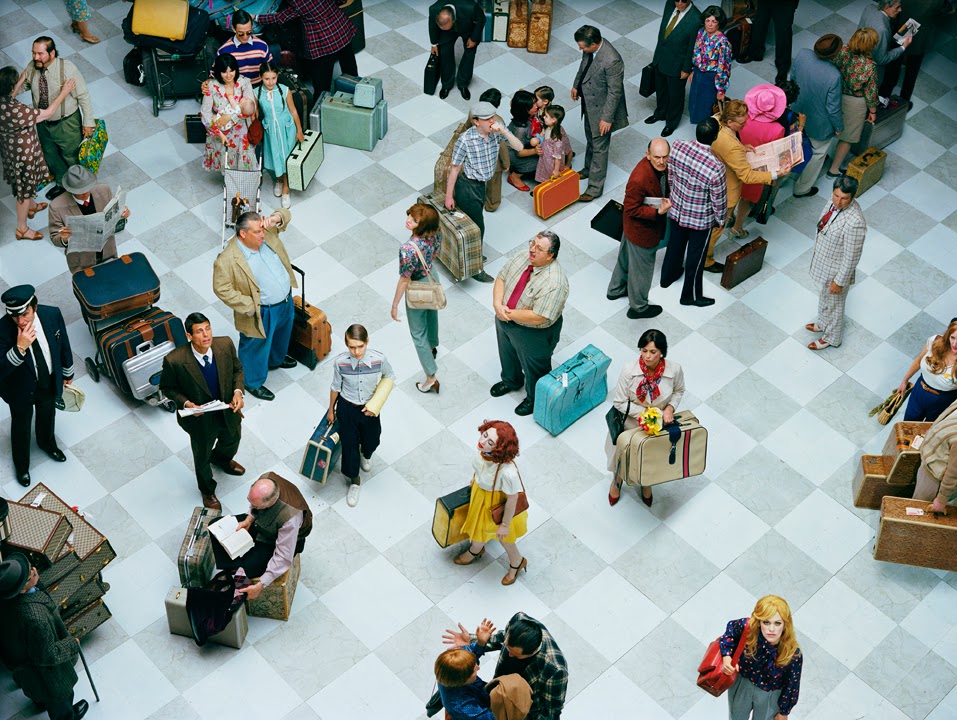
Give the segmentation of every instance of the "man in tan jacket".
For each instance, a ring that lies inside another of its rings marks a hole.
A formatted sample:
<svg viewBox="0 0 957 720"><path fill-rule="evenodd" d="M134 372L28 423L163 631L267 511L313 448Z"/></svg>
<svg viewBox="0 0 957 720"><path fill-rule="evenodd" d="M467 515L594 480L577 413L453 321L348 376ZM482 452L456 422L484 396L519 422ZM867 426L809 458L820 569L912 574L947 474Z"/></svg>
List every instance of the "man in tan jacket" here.
<svg viewBox="0 0 957 720"><path fill-rule="evenodd" d="M931 509L936 512L945 512L947 504L957 500L957 401L945 409L926 433L920 449L921 463L918 469L914 499L932 502Z"/></svg>
<svg viewBox="0 0 957 720"><path fill-rule="evenodd" d="M214 262L213 289L218 298L234 311L234 323L240 334L238 355L245 372L245 390L261 400L272 400L275 396L264 384L269 369L296 367L296 361L287 354L291 335L294 312L291 288L297 286L288 254L279 237L279 233L287 228L291 220L290 210L280 208L265 218L252 211L242 214L236 224L236 233Z"/></svg>

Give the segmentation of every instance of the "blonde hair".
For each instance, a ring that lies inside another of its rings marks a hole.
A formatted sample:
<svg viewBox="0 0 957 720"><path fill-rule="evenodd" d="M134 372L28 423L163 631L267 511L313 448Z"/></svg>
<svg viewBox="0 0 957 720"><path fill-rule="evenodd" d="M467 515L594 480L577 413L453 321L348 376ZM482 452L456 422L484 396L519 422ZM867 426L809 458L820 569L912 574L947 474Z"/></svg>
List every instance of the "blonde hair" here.
<svg viewBox="0 0 957 720"><path fill-rule="evenodd" d="M852 54L861 56L870 57L873 50L877 47L879 40L878 34L873 28L865 27L857 30L852 36L848 42L847 48Z"/></svg>
<svg viewBox="0 0 957 720"><path fill-rule="evenodd" d="M737 100L728 100L725 104L720 114L720 121L722 125L726 125L730 121L734 121L740 118L748 118L748 107L743 101Z"/></svg>
<svg viewBox="0 0 957 720"><path fill-rule="evenodd" d="M945 369L944 358L950 349L950 338L957 330L957 319L953 319L948 326L944 334L940 335L932 342L929 356L928 366L933 374L940 374Z"/></svg>
<svg viewBox="0 0 957 720"><path fill-rule="evenodd" d="M786 667L792 660L795 654L799 649L796 638L791 611L787 602L781 597L774 595L767 595L758 600L750 617L745 645L744 654L750 658L754 657L756 653L761 622L771 619L775 614L779 614L783 621L783 632L777 646L777 655L775 663L778 667Z"/></svg>
<svg viewBox="0 0 957 720"><path fill-rule="evenodd" d="M461 687L467 684L473 673L477 664L476 656L470 651L464 648L459 647L446 650L437 657L434 666L434 672L438 683L447 687Z"/></svg>

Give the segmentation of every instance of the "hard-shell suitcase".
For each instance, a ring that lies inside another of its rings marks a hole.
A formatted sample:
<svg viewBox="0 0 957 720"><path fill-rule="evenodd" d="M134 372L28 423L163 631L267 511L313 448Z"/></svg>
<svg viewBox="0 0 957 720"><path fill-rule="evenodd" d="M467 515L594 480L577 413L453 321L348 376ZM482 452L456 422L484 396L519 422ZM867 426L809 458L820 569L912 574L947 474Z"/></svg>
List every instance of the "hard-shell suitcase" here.
<svg viewBox="0 0 957 720"><path fill-rule="evenodd" d="M202 122L200 114L186 114L184 117L184 126L186 139L188 144L204 144L207 137L207 132L205 127Z"/></svg>
<svg viewBox="0 0 957 720"><path fill-rule="evenodd" d="M247 600L246 605L248 614L253 617L266 618L286 621L289 617L297 588L300 571L300 557L297 553L294 557L292 565L288 571L276 579L262 591L256 600Z"/></svg>
<svg viewBox="0 0 957 720"><path fill-rule="evenodd" d="M529 22L528 7L528 0L510 0L508 25L507 46L514 48L526 48L528 40L528 26Z"/></svg>
<svg viewBox="0 0 957 720"><path fill-rule="evenodd" d="M935 516L929 509L929 504L908 498L884 497L881 504L881 519L874 550L874 559L883 561L957 572L957 512L954 507L946 506L946 513ZM923 515L907 515L907 508L915 508L923 511Z"/></svg>
<svg viewBox="0 0 957 720"><path fill-rule="evenodd" d="M155 346L171 340L175 348L188 343L182 321L174 315L159 308L153 308L147 312L129 320L122 324L103 331L96 338L105 363L118 387L126 393L133 393L123 369L124 362L137 354L137 348L147 342L152 342Z"/></svg>
<svg viewBox="0 0 957 720"><path fill-rule="evenodd" d="M373 109L375 126L377 135L377 139L381 140L385 137L388 131L388 105L387 100L383 99L376 103Z"/></svg>
<svg viewBox="0 0 957 720"><path fill-rule="evenodd" d="M590 344L573 357L538 380L535 387L534 420L553 435L557 435L591 410L604 402L607 395L607 372L611 362L610 358L594 345Z"/></svg>
<svg viewBox="0 0 957 720"><path fill-rule="evenodd" d="M342 74L335 79L334 90L353 95L353 104L358 107L373 108L383 97L382 79L369 76L362 77L346 74Z"/></svg>
<svg viewBox="0 0 957 720"><path fill-rule="evenodd" d="M307 443L301 464L300 473L304 476L324 485L328 477L329 472L333 469L341 454L341 446L337 423L334 421L330 429L326 416L324 415Z"/></svg>
<svg viewBox="0 0 957 720"><path fill-rule="evenodd" d="M160 37L175 41L182 40L186 37L187 22L190 4L185 0L135 0L133 7L132 22L132 31L138 35L146 35Z"/></svg>
<svg viewBox="0 0 957 720"><path fill-rule="evenodd" d="M722 30L731 45L732 58L735 59L748 55L750 50L750 36L754 13L750 12L745 14L741 14L731 17Z"/></svg>
<svg viewBox="0 0 957 720"><path fill-rule="evenodd" d="M433 537L440 547L445 548L463 541L469 538L462 530L468 511L470 500L471 486L466 486L436 499L432 528Z"/></svg>
<svg viewBox="0 0 957 720"><path fill-rule="evenodd" d="M494 3L494 0L483 0L482 4L485 16L485 24L483 30L483 42L491 42L493 38L493 16L492 11Z"/></svg>
<svg viewBox="0 0 957 720"><path fill-rule="evenodd" d="M300 295L294 297L294 318L288 353L298 361L313 370L321 359L329 353L332 347L331 328L324 311L312 305L305 300L305 272L293 264L293 269L301 275Z"/></svg>
<svg viewBox="0 0 957 720"><path fill-rule="evenodd" d="M215 47L206 47L205 30L198 48L190 53L171 51L151 47L144 50L144 59L143 63L145 84L152 100L153 116L158 116L159 110L174 107L177 98L201 98L202 84L209 76L209 69L215 57ZM204 12L201 17L206 17L208 26L208 16Z"/></svg>
<svg viewBox="0 0 957 720"><path fill-rule="evenodd" d="M136 354L123 362L122 367L124 376L134 398L143 400L159 392L159 384L164 358L175 349L174 343L170 341L154 344L146 341L136 348Z"/></svg>
<svg viewBox="0 0 957 720"><path fill-rule="evenodd" d="M458 281L473 276L483 269L481 232L473 220L458 209L450 211L444 205L445 193L433 191L430 195L418 197L418 201L434 208L439 214L441 237L441 244L436 257L449 271L454 279Z"/></svg>
<svg viewBox="0 0 957 720"><path fill-rule="evenodd" d="M552 20L552 11L553 7L552 0L532 0L530 9L527 48L528 52L544 54L548 52Z"/></svg>
<svg viewBox="0 0 957 720"><path fill-rule="evenodd" d="M550 217L565 208L577 202L581 195L580 188L580 177L578 172L566 168L558 177L546 181L536 186L533 192L535 214L544 219Z"/></svg>
<svg viewBox="0 0 957 720"><path fill-rule="evenodd" d="M282 69L279 74L279 83L289 88L303 131L314 129L318 130L318 128L312 128L310 121L310 110L313 106L312 99L312 94L299 80L298 76Z"/></svg>
<svg viewBox="0 0 957 720"><path fill-rule="evenodd" d="M59 513L40 507L33 507L28 503L19 503L10 501L8 519L10 533L4 543L4 554L16 552L23 553L40 572L50 568L59 557L73 528L69 520Z"/></svg>
<svg viewBox="0 0 957 720"><path fill-rule="evenodd" d="M880 509L883 496L912 497L915 485L911 483L905 484L892 484L888 482L888 476L894 463L884 455L862 455L860 466L852 482L853 503L857 507L875 509Z"/></svg>
<svg viewBox="0 0 957 720"><path fill-rule="evenodd" d="M888 436L881 453L891 461L891 468L888 474L888 483L895 485L906 485L915 486L917 471L920 464L920 452L911 446L916 435L925 435L933 423L927 422L902 421L895 423L892 431Z"/></svg>
<svg viewBox="0 0 957 720"><path fill-rule="evenodd" d="M178 555L177 564L182 587L187 588L193 587L206 588L212 576L215 560L208 525L222 516L220 510L203 507L196 507L193 512Z"/></svg>
<svg viewBox="0 0 957 720"><path fill-rule="evenodd" d="M725 265L721 280L722 287L729 290L759 272L762 268L768 244L764 237L758 237L728 255L725 261Z"/></svg>
<svg viewBox="0 0 957 720"><path fill-rule="evenodd" d="M509 14L509 0L491 0L492 4L492 9L491 13L492 17L492 40L496 42L507 42L508 38Z"/></svg>
<svg viewBox="0 0 957 720"><path fill-rule="evenodd" d="M321 131L321 109L324 98L328 95L328 92L322 92L316 99L309 113L309 120L308 127L319 134Z"/></svg>
<svg viewBox="0 0 957 720"><path fill-rule="evenodd" d="M165 600L165 606L170 634L193 638L193 632L186 605L188 588L180 588L174 587L169 590ZM248 632L248 620L245 605L241 605L233 615L228 625L222 631L207 638L209 642L238 649L242 647Z"/></svg>
<svg viewBox="0 0 957 720"><path fill-rule="evenodd" d="M851 152L856 155L862 154L869 148L883 149L901 137L905 123L909 105L908 101L897 96L892 96L887 107L879 104L877 109L874 123L865 122L859 141L851 147Z"/></svg>
<svg viewBox="0 0 957 720"><path fill-rule="evenodd" d="M148 309L160 298L160 281L144 254L133 252L97 265L77 271L72 277L73 291L87 318L94 320L102 320L124 312Z"/></svg>
<svg viewBox="0 0 957 720"><path fill-rule="evenodd" d="M72 636L78 639L82 638L111 618L112 614L102 598L93 601L89 606L81 609L69 616L62 619Z"/></svg>
<svg viewBox="0 0 957 720"><path fill-rule="evenodd" d="M871 147L848 164L846 175L855 179L859 182L859 187L855 197L859 197L878 182L883 174L887 156L885 152L875 147Z"/></svg>
<svg viewBox="0 0 957 720"><path fill-rule="evenodd" d="M324 143L369 151L373 150L380 136L380 130L375 109L360 108L353 105L352 96L340 91L325 97L321 111Z"/></svg>
<svg viewBox="0 0 957 720"><path fill-rule="evenodd" d="M308 130L304 132L305 137L304 141L298 144L287 159L286 165L289 187L294 190L301 191L305 190L317 172L324 159L324 152L322 135L318 132Z"/></svg>
<svg viewBox="0 0 957 720"><path fill-rule="evenodd" d="M676 433L676 442L672 438L667 429L654 436L647 435L641 428L624 430L618 438L617 447L618 465L615 472L616 477L631 485L651 486L704 473L706 466L708 432L690 411L675 413L675 420L679 425L680 433Z"/></svg>
<svg viewBox="0 0 957 720"><path fill-rule="evenodd" d="M61 617L69 617L83 608L88 606L98 599L102 598L110 588L109 584L104 582L101 575L97 575L71 593L63 597L48 591L51 597L57 605Z"/></svg>

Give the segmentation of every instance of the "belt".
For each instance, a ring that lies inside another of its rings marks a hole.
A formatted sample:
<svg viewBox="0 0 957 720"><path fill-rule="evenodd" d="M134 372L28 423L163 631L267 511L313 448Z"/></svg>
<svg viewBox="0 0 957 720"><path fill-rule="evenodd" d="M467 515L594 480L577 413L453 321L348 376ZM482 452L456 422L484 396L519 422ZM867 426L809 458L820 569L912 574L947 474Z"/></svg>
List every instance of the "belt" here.
<svg viewBox="0 0 957 720"><path fill-rule="evenodd" d="M49 120L44 121L44 124L51 127L57 125L61 122L69 119L73 117L79 111L77 110L69 115L64 117L57 120Z"/></svg>
<svg viewBox="0 0 957 720"><path fill-rule="evenodd" d="M460 176L460 178L471 182L480 184L484 184L488 182L487 180L479 180L468 176L463 172Z"/></svg>
<svg viewBox="0 0 957 720"><path fill-rule="evenodd" d="M270 304L261 304L260 308L269 308L274 307L285 304L289 299L291 295L291 289L290 293L282 300L278 302Z"/></svg>
<svg viewBox="0 0 957 720"><path fill-rule="evenodd" d="M957 389L949 391L940 391L930 387L922 379L919 381L922 389L925 391L938 396L949 396L953 394L957 395Z"/></svg>

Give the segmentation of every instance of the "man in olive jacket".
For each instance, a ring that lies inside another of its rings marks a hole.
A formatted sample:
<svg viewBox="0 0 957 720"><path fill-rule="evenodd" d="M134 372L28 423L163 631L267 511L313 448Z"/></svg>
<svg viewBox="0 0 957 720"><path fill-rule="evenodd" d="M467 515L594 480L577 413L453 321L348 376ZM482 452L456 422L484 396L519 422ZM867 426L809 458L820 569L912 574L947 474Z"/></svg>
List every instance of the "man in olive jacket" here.
<svg viewBox="0 0 957 720"><path fill-rule="evenodd" d="M0 650L4 662L12 672L14 679L29 699L46 709L50 720L80 720L89 709L85 699L73 704L73 689L78 679L74 667L79 655L78 640L72 637L58 614L56 606L46 591L37 588L38 574L24 555L15 552L0 564L0 611L3 617L3 631L0 635Z"/></svg>
<svg viewBox="0 0 957 720"><path fill-rule="evenodd" d="M667 0L663 13L653 58L655 76L656 108L654 113L644 120L647 125L665 120L662 138L671 135L679 124L684 111L687 79L691 76L693 50L697 34L702 25L701 13L690 0Z"/></svg>

